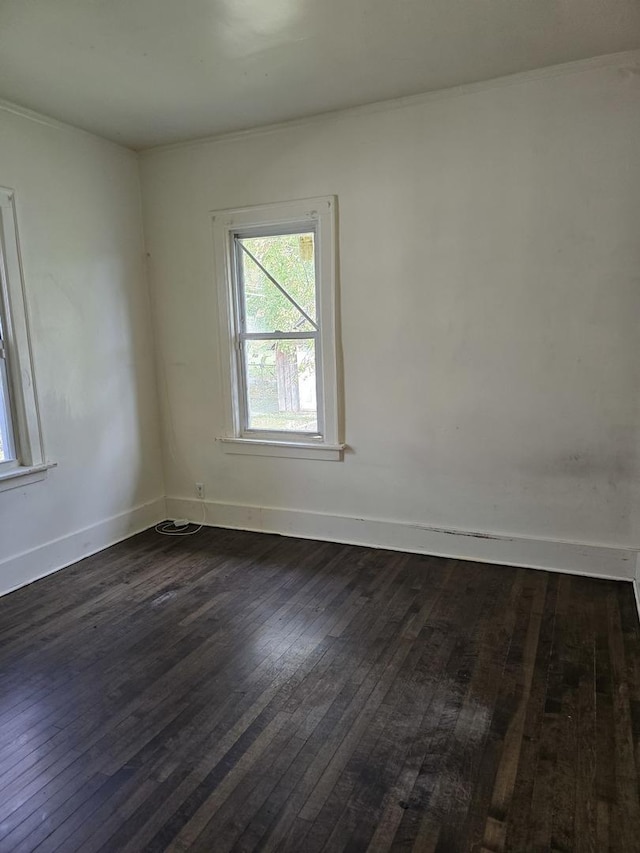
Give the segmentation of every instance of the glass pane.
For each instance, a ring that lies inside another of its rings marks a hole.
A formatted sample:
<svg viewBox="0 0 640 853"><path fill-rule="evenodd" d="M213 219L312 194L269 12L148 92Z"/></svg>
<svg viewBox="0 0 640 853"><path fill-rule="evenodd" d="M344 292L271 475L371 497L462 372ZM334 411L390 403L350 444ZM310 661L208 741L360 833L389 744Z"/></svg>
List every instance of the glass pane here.
<svg viewBox="0 0 640 853"><path fill-rule="evenodd" d="M245 349L249 429L306 432L313 434L318 433L316 390L316 340L280 340L276 341L245 341Z"/></svg>
<svg viewBox="0 0 640 853"><path fill-rule="evenodd" d="M12 460L16 459L11 427L6 364L5 359L0 359L0 462Z"/></svg>
<svg viewBox="0 0 640 853"><path fill-rule="evenodd" d="M302 234L289 234L238 239L238 242L250 252L255 261L244 251L240 250L244 285L244 304L247 332L271 332L314 331L314 325L308 318L316 322L316 296L314 250L314 234L310 232ZM274 278L290 298L286 296L260 267L260 265Z"/></svg>

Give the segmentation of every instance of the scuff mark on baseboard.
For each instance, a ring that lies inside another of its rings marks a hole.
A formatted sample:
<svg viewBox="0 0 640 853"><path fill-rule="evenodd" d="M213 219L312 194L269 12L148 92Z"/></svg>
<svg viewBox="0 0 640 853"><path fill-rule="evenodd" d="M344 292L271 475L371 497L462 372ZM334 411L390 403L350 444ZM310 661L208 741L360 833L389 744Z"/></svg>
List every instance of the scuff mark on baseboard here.
<svg viewBox="0 0 640 853"><path fill-rule="evenodd" d="M462 536L479 539L496 540L509 542L514 540L511 538L484 533L474 532L465 532L450 530L437 530L448 535Z"/></svg>
<svg viewBox="0 0 640 853"><path fill-rule="evenodd" d="M430 533L439 533L451 536L460 536L472 538L510 542L515 540L511 537L503 536L495 534L471 531L465 531L454 529L440 528L417 524L411 524L410 527L422 531Z"/></svg>

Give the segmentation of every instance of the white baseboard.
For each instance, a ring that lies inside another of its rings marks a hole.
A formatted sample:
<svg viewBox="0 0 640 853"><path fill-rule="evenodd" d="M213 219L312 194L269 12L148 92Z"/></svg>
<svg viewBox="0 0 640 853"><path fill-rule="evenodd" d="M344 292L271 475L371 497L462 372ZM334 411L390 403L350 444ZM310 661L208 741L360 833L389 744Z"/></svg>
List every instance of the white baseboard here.
<svg viewBox="0 0 640 853"><path fill-rule="evenodd" d="M3 595L61 569L152 526L167 517L165 499L159 498L75 532L0 561L0 595Z"/></svg>
<svg viewBox="0 0 640 853"><path fill-rule="evenodd" d="M635 567L635 576L633 580L633 585L636 604L638 615L640 621L640 552L637 556Z"/></svg>
<svg viewBox="0 0 640 853"><path fill-rule="evenodd" d="M635 550L592 544L497 535L490 533L438 528L403 522L352 517L288 509L232 504L167 497L167 513L170 518L180 517L218 527L274 533L296 537L360 545L460 559L555 571L608 579L631 581L635 579L638 554Z"/></svg>
<svg viewBox="0 0 640 853"><path fill-rule="evenodd" d="M0 561L0 596L61 569L152 526L165 518L185 517L194 522L225 528L271 533L453 558L575 574L632 582L640 619L640 554L636 550L592 544L509 536L498 534L439 528L403 522L344 516L298 510L235 504L179 498L159 498L88 527Z"/></svg>
<svg viewBox="0 0 640 853"><path fill-rule="evenodd" d="M639 620L640 622L640 583L637 579L633 581L633 587L636 605Z"/></svg>

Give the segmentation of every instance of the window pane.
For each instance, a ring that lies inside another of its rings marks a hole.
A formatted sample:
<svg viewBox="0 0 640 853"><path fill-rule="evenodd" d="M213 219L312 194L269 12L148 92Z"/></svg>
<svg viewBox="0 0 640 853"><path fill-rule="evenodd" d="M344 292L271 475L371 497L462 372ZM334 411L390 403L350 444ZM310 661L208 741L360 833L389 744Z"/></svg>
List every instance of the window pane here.
<svg viewBox="0 0 640 853"><path fill-rule="evenodd" d="M238 239L238 243L250 253L240 250L244 285L244 306L247 332L303 331L314 331L316 320L316 295L314 249L314 233L302 233ZM269 277L277 281L282 291Z"/></svg>
<svg viewBox="0 0 640 853"><path fill-rule="evenodd" d="M12 460L16 459L11 427L6 366L6 361L0 358L0 462Z"/></svg>
<svg viewBox="0 0 640 853"><path fill-rule="evenodd" d="M262 341L245 341L245 349L249 429L305 432L318 434L316 387L316 341L308 340Z"/></svg>

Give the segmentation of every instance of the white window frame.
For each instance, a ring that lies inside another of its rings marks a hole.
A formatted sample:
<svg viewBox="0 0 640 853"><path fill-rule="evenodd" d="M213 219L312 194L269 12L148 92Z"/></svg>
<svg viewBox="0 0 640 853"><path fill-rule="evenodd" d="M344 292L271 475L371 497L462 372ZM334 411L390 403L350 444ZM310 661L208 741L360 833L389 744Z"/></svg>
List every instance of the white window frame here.
<svg viewBox="0 0 640 853"><path fill-rule="evenodd" d="M2 357L5 363L8 380L9 404L9 415L17 459L0 462L0 491L42 480L53 465L45 460L37 398L27 314L26 300L18 235L15 194L12 189L0 187L0 309L4 334Z"/></svg>
<svg viewBox="0 0 640 853"><path fill-rule="evenodd" d="M311 459L341 460L345 446L341 441L337 367L336 280L336 198L331 196L212 212L219 313L220 351L223 368L223 389L225 400L225 434L219 438L225 452ZM318 435L283 431L259 431L245 426L245 384L240 353L242 347L238 271L235 236L250 236L252 232L256 234L312 231L315 236L316 286L318 331L316 335Z"/></svg>

